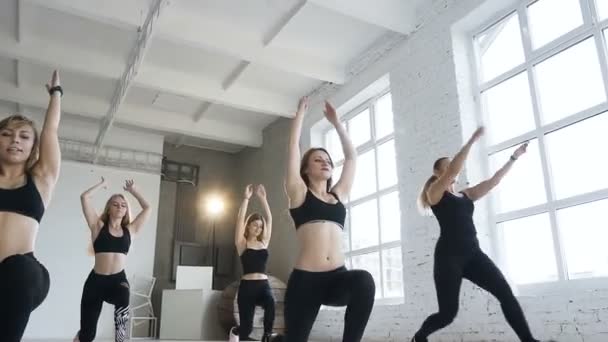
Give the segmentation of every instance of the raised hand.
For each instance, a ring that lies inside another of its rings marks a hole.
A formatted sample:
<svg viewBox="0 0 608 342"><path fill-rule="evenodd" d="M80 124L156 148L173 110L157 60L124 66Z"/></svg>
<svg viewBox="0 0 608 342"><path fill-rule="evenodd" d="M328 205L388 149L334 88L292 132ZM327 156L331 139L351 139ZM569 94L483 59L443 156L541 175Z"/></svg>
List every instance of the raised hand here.
<svg viewBox="0 0 608 342"><path fill-rule="evenodd" d="M244 198L246 199L250 199L253 194L253 185L250 184L246 186L244 194Z"/></svg>
<svg viewBox="0 0 608 342"><path fill-rule="evenodd" d="M472 140L475 141L479 139L479 138L485 134L485 127L483 126L481 126L477 128L471 137Z"/></svg>
<svg viewBox="0 0 608 342"><path fill-rule="evenodd" d="M256 187L256 195L261 199L265 199L266 197L266 192L265 187L261 184Z"/></svg>
<svg viewBox="0 0 608 342"><path fill-rule="evenodd" d="M101 175L101 179L99 183L99 186L104 187L102 188L107 189L107 183L104 177L102 176Z"/></svg>
<svg viewBox="0 0 608 342"><path fill-rule="evenodd" d="M126 180L123 189L128 192L133 192L135 189L134 181L131 178L130 180Z"/></svg>
<svg viewBox="0 0 608 342"><path fill-rule="evenodd" d="M48 93L49 92L50 92L52 88L56 86L60 86L60 79L59 74L57 70L54 70L51 78L50 84L48 83L45 85Z"/></svg>
<svg viewBox="0 0 608 342"><path fill-rule="evenodd" d="M324 114L327 120L335 126L335 125L339 123L339 119L335 109L328 101L325 101L325 105Z"/></svg>
<svg viewBox="0 0 608 342"><path fill-rule="evenodd" d="M525 142L516 149L513 153L513 157L516 159L518 158L526 152L529 144L529 142Z"/></svg>
<svg viewBox="0 0 608 342"><path fill-rule="evenodd" d="M306 95L299 100L299 101L296 115L299 116L299 115L303 115L307 112L309 105L309 99Z"/></svg>

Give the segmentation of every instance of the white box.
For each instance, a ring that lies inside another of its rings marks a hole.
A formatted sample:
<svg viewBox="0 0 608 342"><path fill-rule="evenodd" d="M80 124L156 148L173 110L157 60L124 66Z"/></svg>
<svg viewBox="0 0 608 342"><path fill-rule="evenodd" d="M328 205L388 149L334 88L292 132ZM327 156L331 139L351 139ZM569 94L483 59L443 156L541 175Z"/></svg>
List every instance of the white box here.
<svg viewBox="0 0 608 342"><path fill-rule="evenodd" d="M163 290L162 303L162 308L160 332L160 339L177 340L226 340L228 336L222 331L217 312L217 307L221 297L221 291L203 290Z"/></svg>
<svg viewBox="0 0 608 342"><path fill-rule="evenodd" d="M213 267L189 266L181 266L181 265L177 267L176 280L176 289L185 290L197 289L208 290L212 290L213 272Z"/></svg>

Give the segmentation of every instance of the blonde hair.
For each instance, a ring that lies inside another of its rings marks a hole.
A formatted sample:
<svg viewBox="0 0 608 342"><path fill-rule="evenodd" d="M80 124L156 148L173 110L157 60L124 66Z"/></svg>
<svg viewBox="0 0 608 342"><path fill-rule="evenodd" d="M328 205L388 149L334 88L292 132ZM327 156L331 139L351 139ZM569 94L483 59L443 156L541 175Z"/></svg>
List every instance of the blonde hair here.
<svg viewBox="0 0 608 342"><path fill-rule="evenodd" d="M107 201L103 212L99 218L104 224L109 224L109 211L113 200L118 197L123 199L125 201L127 208L126 212L121 221L121 227L126 228L131 222L131 217L130 206L129 202L125 196L121 194L113 194ZM88 248L88 255L92 256L95 254L93 245L94 241L90 241Z"/></svg>
<svg viewBox="0 0 608 342"><path fill-rule="evenodd" d="M30 170L35 164L38 160L39 156L39 134L35 126L34 122L30 119L22 115L16 114L5 118L0 121L0 130L4 130L10 126L14 126L18 128L24 126L29 126L32 128L34 135L34 140L31 152L27 159L26 164L26 170Z"/></svg>
<svg viewBox="0 0 608 342"><path fill-rule="evenodd" d="M419 211L423 214L428 214L430 209L431 205L428 199L428 195L427 193L429 188L439 177L434 174L427 179L420 192L417 200ZM433 167L433 173L438 172L442 161L448 159L447 157L441 157L434 162Z"/></svg>

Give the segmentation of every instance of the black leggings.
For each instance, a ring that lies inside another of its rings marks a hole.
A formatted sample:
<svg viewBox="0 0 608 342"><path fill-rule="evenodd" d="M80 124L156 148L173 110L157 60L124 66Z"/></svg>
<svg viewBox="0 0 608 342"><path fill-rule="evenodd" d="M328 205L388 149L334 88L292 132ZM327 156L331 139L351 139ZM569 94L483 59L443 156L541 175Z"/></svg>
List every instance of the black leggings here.
<svg viewBox="0 0 608 342"><path fill-rule="evenodd" d="M239 330L240 341L247 340L253 329L253 322L256 305L263 306L264 312L264 332L268 334L272 332L275 316L275 303L269 283L267 279L261 280L248 280L242 279L239 285L237 301L239 312L239 319L240 323Z"/></svg>
<svg viewBox="0 0 608 342"><path fill-rule="evenodd" d="M126 340L127 326L129 318L129 301L130 295L129 284L124 271L110 275L99 275L92 270L84 285L81 303L81 312L79 338L79 342L90 342L94 340L99 316L104 301L115 306L114 316L115 324L115 342L122 342Z"/></svg>
<svg viewBox="0 0 608 342"><path fill-rule="evenodd" d="M48 294L50 283L49 273L43 265L39 263L32 253L18 254L7 257L0 264L0 333L2 336L1 341L6 342L17 342L21 340L31 313L41 304Z"/></svg>
<svg viewBox="0 0 608 342"><path fill-rule="evenodd" d="M438 301L439 311L427 318L415 336L417 341L425 341L430 334L449 325L455 318L458 310L460 289L463 277L467 279L481 288L487 291L497 298L500 303L504 316L521 341L536 341L532 335L521 308L510 287L502 273L488 256L480 248L475 248L469 253L455 253L448 251L446 247L438 244L435 251L434 278Z"/></svg>
<svg viewBox="0 0 608 342"><path fill-rule="evenodd" d="M361 341L363 334L373 307L375 294L375 284L373 278L369 272L362 270L354 270L348 271L344 266L328 272L311 272L294 269L289 278L285 298L285 307L286 341L291 342L307 341L317 315L321 305L338 306L346 306L343 341L350 342Z"/></svg>

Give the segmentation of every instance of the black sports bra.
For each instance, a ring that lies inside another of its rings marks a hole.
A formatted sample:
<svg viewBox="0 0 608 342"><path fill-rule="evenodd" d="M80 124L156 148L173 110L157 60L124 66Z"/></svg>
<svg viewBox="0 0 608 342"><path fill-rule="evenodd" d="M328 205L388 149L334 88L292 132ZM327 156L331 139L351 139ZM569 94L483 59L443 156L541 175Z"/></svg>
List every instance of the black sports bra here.
<svg viewBox="0 0 608 342"><path fill-rule="evenodd" d="M299 207L290 209L289 211L297 229L302 225L310 222L319 221L330 221L336 223L343 229L346 216L346 208L335 193L328 192L338 200L338 203L333 204L325 202L318 198L308 189L303 204Z"/></svg>
<svg viewBox="0 0 608 342"><path fill-rule="evenodd" d="M122 227L123 233L122 237L117 237L111 234L108 229L107 224L104 224L99 233L93 244L95 254L100 253L117 253L128 254L131 242L131 237L130 232L128 228Z"/></svg>
<svg viewBox="0 0 608 342"><path fill-rule="evenodd" d="M45 211L44 203L31 175L32 174L26 173L26 184L18 188L12 189L0 189L0 211L17 213L34 219L39 223L42 218Z"/></svg>
<svg viewBox="0 0 608 342"><path fill-rule="evenodd" d="M240 257L242 264L243 270L243 274L260 273L265 273L266 265L269 255L267 248L259 249L246 248L243 252Z"/></svg>

